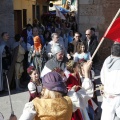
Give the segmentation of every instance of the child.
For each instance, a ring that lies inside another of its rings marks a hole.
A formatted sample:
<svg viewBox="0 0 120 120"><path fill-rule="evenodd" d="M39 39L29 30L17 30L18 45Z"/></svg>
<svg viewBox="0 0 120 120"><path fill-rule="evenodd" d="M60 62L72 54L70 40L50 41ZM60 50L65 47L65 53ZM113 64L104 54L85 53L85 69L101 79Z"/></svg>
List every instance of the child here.
<svg viewBox="0 0 120 120"><path fill-rule="evenodd" d="M40 97L41 93L42 87L40 80L39 75L36 69L32 66L30 66L27 70L27 72L29 75L31 79L29 83L28 82L28 87L30 95L30 97L29 101L32 101L34 98L39 97Z"/></svg>
<svg viewBox="0 0 120 120"><path fill-rule="evenodd" d="M96 92L94 92L92 99L91 98L88 102L89 106L88 107L89 111L89 115L91 119L92 120L94 120L94 113L98 112L97 111L97 109L98 105L97 107L98 104ZM79 61L80 75L81 81L84 82L85 72L84 71L84 67L83 69L85 63L86 65L87 61L83 59L82 59ZM94 89L95 91L95 87L94 76L94 71L90 69L89 68L89 72L88 75L92 83L93 83Z"/></svg>
<svg viewBox="0 0 120 120"><path fill-rule="evenodd" d="M91 96L92 98L93 88L92 83L89 77L89 70L91 66L92 62L90 61L87 62L83 69L85 74L84 79L86 79L82 82L79 75L80 70L79 65L79 63L72 61L71 61L67 63L67 70L72 74L70 74L68 79L66 83L69 91L75 84L76 86L76 93L79 94L79 98L80 96L79 100L81 104L80 108L72 114L72 120L90 120L89 116L88 115L86 107L87 107L87 103L90 98ZM87 69L86 71L86 67L87 65Z"/></svg>

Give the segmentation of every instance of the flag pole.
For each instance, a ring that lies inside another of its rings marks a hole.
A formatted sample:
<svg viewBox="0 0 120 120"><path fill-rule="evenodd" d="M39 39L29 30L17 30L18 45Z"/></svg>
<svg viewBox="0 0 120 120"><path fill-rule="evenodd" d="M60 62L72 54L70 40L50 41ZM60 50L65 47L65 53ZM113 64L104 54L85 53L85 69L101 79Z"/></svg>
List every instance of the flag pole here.
<svg viewBox="0 0 120 120"><path fill-rule="evenodd" d="M102 38L99 43L97 47L92 56L90 60L92 60L100 47L105 38L105 37L108 33L111 27L118 16L120 12L120 9L119 9L112 21L108 28L107 29L107 30Z"/></svg>

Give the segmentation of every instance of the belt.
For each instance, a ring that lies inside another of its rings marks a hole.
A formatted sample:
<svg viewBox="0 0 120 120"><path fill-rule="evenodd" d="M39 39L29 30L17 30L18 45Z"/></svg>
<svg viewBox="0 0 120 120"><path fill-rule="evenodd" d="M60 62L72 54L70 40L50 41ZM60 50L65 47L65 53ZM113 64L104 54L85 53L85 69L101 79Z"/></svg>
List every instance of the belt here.
<svg viewBox="0 0 120 120"><path fill-rule="evenodd" d="M17 62L16 60L16 63L22 63L24 61L22 60L21 62Z"/></svg>

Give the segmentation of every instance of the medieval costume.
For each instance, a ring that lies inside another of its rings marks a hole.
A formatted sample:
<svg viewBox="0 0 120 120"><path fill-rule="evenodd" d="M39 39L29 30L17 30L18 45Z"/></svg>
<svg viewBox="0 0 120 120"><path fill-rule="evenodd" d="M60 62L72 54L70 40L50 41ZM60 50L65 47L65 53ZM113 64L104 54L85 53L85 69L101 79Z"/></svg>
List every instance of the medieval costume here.
<svg viewBox="0 0 120 120"><path fill-rule="evenodd" d="M30 51L28 55L28 60L29 64L33 64L34 67L38 70L39 74L41 73L42 65L41 53L42 45L41 41L39 37L40 36L36 36L35 38L34 36L34 46L32 46Z"/></svg>
<svg viewBox="0 0 120 120"><path fill-rule="evenodd" d="M0 42L0 90L1 92L4 88L4 84L6 88L6 82L7 84L6 80L6 78L5 74L8 74L8 71L11 64L11 55L10 48L7 42L8 41L4 41L4 40Z"/></svg>
<svg viewBox="0 0 120 120"><path fill-rule="evenodd" d="M64 71L65 71L66 65L66 63L68 60L65 55L63 58L64 59L60 61L56 59L58 58L56 57L57 53L62 52L63 52L63 48L58 44L57 44L53 46L52 50L53 58L52 58L48 61L47 62L44 67L41 73L41 77L42 77L49 72L53 71L55 68L59 68L63 70Z"/></svg>
<svg viewBox="0 0 120 120"><path fill-rule="evenodd" d="M104 91L103 102L101 108L102 106L102 113L101 120L115 120L115 116L117 116L120 120L120 84L119 86L120 78L120 52L119 52L119 56L114 55L114 56L112 55L106 58L106 59L101 70L101 81L104 86ZM114 52L113 50L112 53L116 54L116 52L117 51L120 51L120 44L119 46L115 45L114 46L114 50L115 50L115 46L117 46L117 47L116 51Z"/></svg>
<svg viewBox="0 0 120 120"><path fill-rule="evenodd" d="M15 37L15 41L17 41L13 44L13 48L12 59L13 57L10 69L11 73L11 78L10 76L9 81L13 82L12 81L14 75L15 77L16 89L18 90L22 89L20 87L20 80L24 71L23 66L23 62L25 53L27 49L24 41L23 40L23 39L20 34L16 34Z"/></svg>
<svg viewBox="0 0 120 120"><path fill-rule="evenodd" d="M29 101L32 101L34 98L39 97L40 97L41 92L42 88L41 82L39 76L38 72L36 70L33 66L31 66L27 68L27 72L31 78L30 82L28 84L28 89L30 94L30 98Z"/></svg>
<svg viewBox="0 0 120 120"><path fill-rule="evenodd" d="M35 120L61 120L71 120L72 114L72 112L75 112L79 107L83 106L80 101L79 95L80 97L80 95L75 92L73 87L68 93L68 95L66 95L67 91L66 87L61 76L56 72L50 72L44 76L42 80L43 88L46 88L42 90L43 96L43 98L35 98L33 101L26 104L22 115L19 120L28 120L26 119L33 120L35 117ZM51 96L48 100L46 97L48 97L43 95L45 95L45 91L58 92L59 95L55 97L51 98ZM87 86L86 85L85 90L90 91L88 90L93 89L89 86ZM89 97L85 94L81 91L81 93L83 93L83 96L81 97L85 97L86 99L86 101ZM88 81L86 78L86 82L89 83ZM62 97L61 95L62 93Z"/></svg>

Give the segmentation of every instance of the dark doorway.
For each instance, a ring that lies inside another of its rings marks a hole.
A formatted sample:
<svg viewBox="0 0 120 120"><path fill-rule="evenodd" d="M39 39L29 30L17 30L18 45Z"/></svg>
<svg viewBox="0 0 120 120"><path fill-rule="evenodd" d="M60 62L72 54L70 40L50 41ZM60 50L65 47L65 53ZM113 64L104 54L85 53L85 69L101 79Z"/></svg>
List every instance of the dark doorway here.
<svg viewBox="0 0 120 120"><path fill-rule="evenodd" d="M25 27L27 23L27 10L25 9L23 9L23 27Z"/></svg>
<svg viewBox="0 0 120 120"><path fill-rule="evenodd" d="M15 33L16 34L20 34L22 30L22 11L20 10L14 10L14 23L15 27L14 25Z"/></svg>

